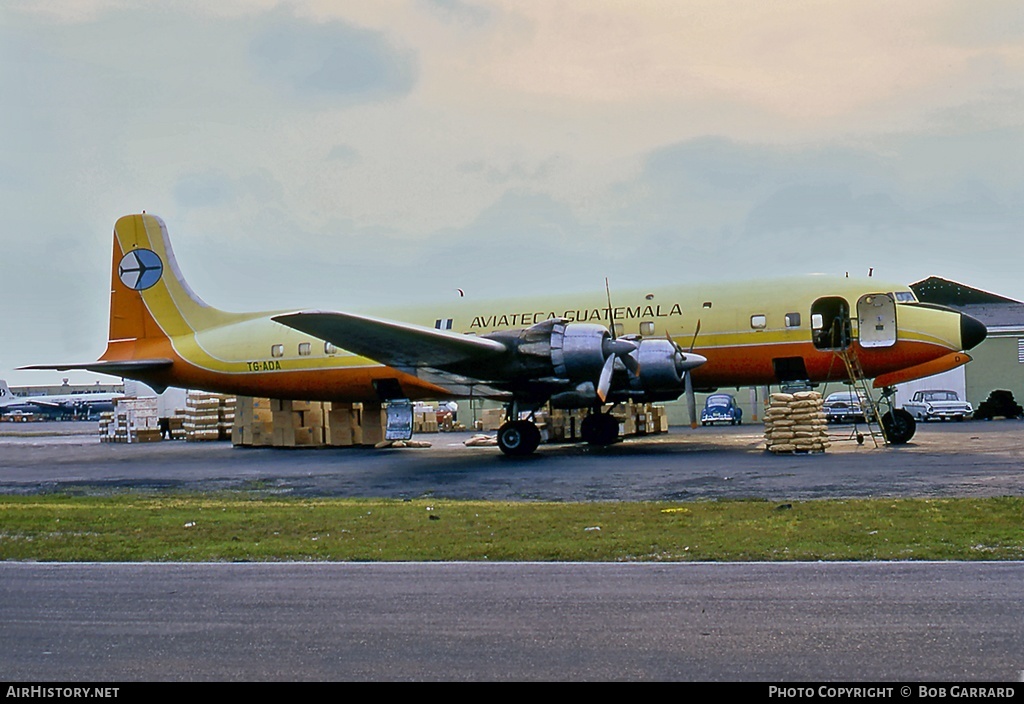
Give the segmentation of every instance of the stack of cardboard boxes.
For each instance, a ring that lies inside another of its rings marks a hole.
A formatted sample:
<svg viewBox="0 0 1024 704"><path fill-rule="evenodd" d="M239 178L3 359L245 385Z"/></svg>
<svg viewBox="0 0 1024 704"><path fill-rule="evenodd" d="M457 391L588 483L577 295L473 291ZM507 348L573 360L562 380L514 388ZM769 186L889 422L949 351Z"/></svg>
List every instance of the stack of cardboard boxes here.
<svg viewBox="0 0 1024 704"><path fill-rule="evenodd" d="M304 447L374 445L384 439L384 413L381 404L350 404L308 401L286 401L262 398L238 397L235 420L231 435L233 444L241 446Z"/></svg>
<svg viewBox="0 0 1024 704"><path fill-rule="evenodd" d="M234 445L244 446L303 447L334 446L376 446L384 440L387 416L384 407L377 403L342 403L272 400L264 398L238 397L235 413L235 421L231 436ZM668 432L668 419L664 408L650 404L626 404L618 407L614 414L619 419L621 435L628 436ZM580 428L588 410L538 410L534 418L546 442L570 442L580 440ZM441 431L438 410L427 404L417 404L413 412L413 434L434 433ZM504 422L505 411L501 407L481 410L476 429L487 432L495 432Z"/></svg>
<svg viewBox="0 0 1024 704"><path fill-rule="evenodd" d="M235 415L235 420L232 430L231 438L233 445L250 446L271 446L273 442L273 416L270 399L239 396L236 400Z"/></svg>
<svg viewBox="0 0 1024 704"><path fill-rule="evenodd" d="M565 410L561 409L552 409L548 417L549 442L576 442L581 440L580 429L584 418L588 415L588 411L584 409Z"/></svg>
<svg viewBox="0 0 1024 704"><path fill-rule="evenodd" d="M617 407L613 413L620 421L620 431L623 436L648 435L668 432L668 419L666 410L662 407L651 404L638 404L628 403Z"/></svg>
<svg viewBox="0 0 1024 704"><path fill-rule="evenodd" d="M102 412L99 425L100 442L128 443L158 441L161 439L158 419L156 398L123 398L117 400L114 412Z"/></svg>
<svg viewBox="0 0 1024 704"><path fill-rule="evenodd" d="M498 430L503 423L505 418L505 411L501 408L490 408L482 410L480 417L477 422L477 430L481 430L486 432Z"/></svg>
<svg viewBox="0 0 1024 704"><path fill-rule="evenodd" d="M277 447L316 447L325 445L328 410L324 410L324 402L275 400L270 401L273 428L271 445Z"/></svg>
<svg viewBox="0 0 1024 704"><path fill-rule="evenodd" d="M666 410L662 407L651 404L635 404L629 403L617 405L611 414L619 421L621 435L625 437L668 432L668 418ZM581 428L583 421L589 413L589 409L551 409L539 411L535 414L535 420L540 428L547 431L547 437L549 442L575 442L581 440ZM478 429L484 431L496 431L504 421L504 409L488 409L483 411L482 418L478 423Z"/></svg>
<svg viewBox="0 0 1024 704"><path fill-rule="evenodd" d="M236 404L235 397L196 391L189 391L187 395L183 426L186 440L191 442L198 441L215 441L228 438L234 421Z"/></svg>
<svg viewBox="0 0 1024 704"><path fill-rule="evenodd" d="M440 431L440 425L438 421L438 410L434 405L417 403L413 410L413 434L436 433ZM450 414L448 414L449 421L450 423Z"/></svg>

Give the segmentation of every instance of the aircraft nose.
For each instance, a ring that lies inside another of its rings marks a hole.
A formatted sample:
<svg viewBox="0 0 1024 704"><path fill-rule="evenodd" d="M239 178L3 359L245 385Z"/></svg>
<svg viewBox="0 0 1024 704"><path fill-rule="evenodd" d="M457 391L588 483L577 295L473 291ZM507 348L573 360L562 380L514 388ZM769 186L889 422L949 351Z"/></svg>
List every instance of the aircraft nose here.
<svg viewBox="0 0 1024 704"><path fill-rule="evenodd" d="M962 349L967 350L974 348L984 340L987 336L987 330L986 326L974 317L961 313L960 316L960 329Z"/></svg>

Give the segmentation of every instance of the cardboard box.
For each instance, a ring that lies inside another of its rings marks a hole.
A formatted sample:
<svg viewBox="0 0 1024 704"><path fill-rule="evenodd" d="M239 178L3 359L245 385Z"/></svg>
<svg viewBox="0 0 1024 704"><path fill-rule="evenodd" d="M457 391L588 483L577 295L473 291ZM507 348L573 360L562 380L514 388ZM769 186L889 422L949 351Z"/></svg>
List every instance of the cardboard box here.
<svg viewBox="0 0 1024 704"><path fill-rule="evenodd" d="M375 445L384 440L386 417L385 411L380 404L368 404L363 404L360 427L361 429L361 438L358 444L367 445Z"/></svg>

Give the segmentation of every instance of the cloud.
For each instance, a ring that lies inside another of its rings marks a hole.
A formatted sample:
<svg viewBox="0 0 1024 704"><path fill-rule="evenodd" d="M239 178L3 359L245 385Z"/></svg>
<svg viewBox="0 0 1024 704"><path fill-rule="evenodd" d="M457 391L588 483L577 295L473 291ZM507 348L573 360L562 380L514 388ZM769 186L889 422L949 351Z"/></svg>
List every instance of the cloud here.
<svg viewBox="0 0 1024 704"><path fill-rule="evenodd" d="M173 189L175 201L180 205L186 207L210 207L228 204L235 200L234 188L227 176L222 173L193 173L182 176Z"/></svg>
<svg viewBox="0 0 1024 704"><path fill-rule="evenodd" d="M856 195L848 184L832 182L806 182L782 187L750 208L746 222L746 231L751 234L767 234L796 230L819 233L835 232L850 226L873 229L881 227L900 228L914 222L889 194L871 193Z"/></svg>
<svg viewBox="0 0 1024 704"><path fill-rule="evenodd" d="M347 166L359 163L361 159L359 152L351 146L346 144L337 144L331 148L326 157L330 161L335 161Z"/></svg>
<svg viewBox="0 0 1024 704"><path fill-rule="evenodd" d="M495 12L492 8L459 0L420 0L420 4L427 8L431 12L447 20L476 27L485 25L494 18Z"/></svg>
<svg viewBox="0 0 1024 704"><path fill-rule="evenodd" d="M416 84L417 66L414 54L391 44L382 33L353 26L340 21L330 21L317 24L280 12L273 12L261 19L261 28L249 44L249 53L257 77L294 98L310 100L325 99L334 104L358 104L407 95Z"/></svg>
<svg viewBox="0 0 1024 704"><path fill-rule="evenodd" d="M282 196L282 187L268 172L258 171L232 176L218 169L206 171L186 173L179 178L172 188L175 202L183 208L210 208L223 206L242 207L254 204L278 203Z"/></svg>

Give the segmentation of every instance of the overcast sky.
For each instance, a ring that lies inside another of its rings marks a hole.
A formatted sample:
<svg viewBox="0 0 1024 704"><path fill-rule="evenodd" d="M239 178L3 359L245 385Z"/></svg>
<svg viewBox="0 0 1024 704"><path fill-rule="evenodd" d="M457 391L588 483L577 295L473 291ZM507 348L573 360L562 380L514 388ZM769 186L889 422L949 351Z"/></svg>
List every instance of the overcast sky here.
<svg viewBox="0 0 1024 704"><path fill-rule="evenodd" d="M378 303L444 300L459 287L480 300L525 291L603 290L605 276L618 288L822 272L912 282L933 274L1024 300L1024 17L1018 0L892 0L754 2L750 0L364 0L143 2L114 0L0 1L0 200L3 284L0 308L0 375L15 385L90 381L99 375L11 371L24 364L95 360L105 347L112 224L121 215L145 210L166 220L180 266L194 290L212 305L231 310L296 308L371 309Z"/></svg>

